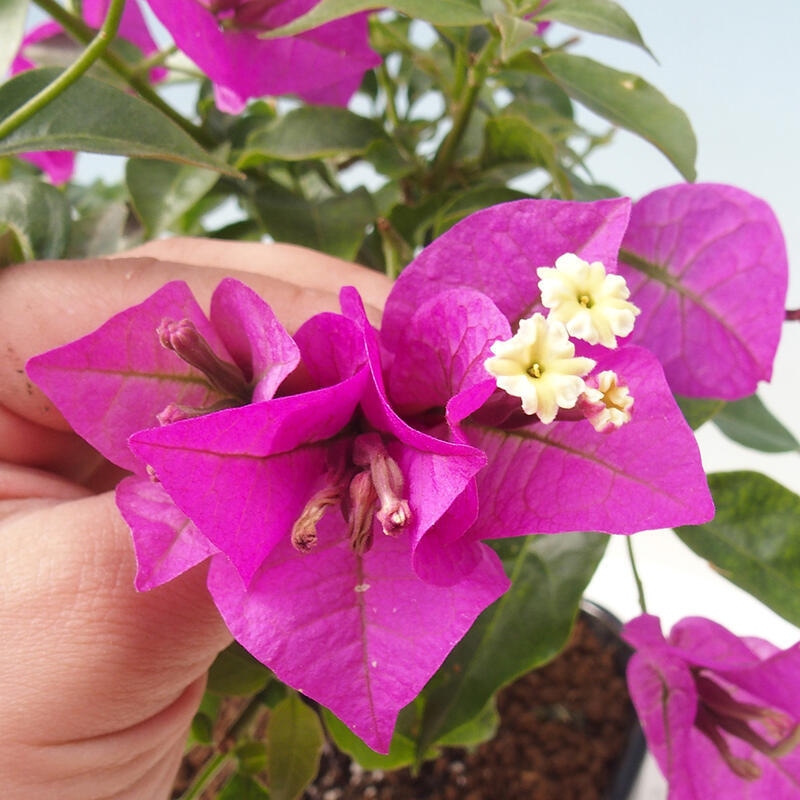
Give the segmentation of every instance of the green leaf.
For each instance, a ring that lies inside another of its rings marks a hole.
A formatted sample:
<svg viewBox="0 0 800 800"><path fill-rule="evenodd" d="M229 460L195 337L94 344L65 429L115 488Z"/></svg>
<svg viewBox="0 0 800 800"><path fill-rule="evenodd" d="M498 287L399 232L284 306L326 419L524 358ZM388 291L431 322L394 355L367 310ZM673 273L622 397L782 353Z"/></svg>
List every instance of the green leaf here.
<svg viewBox="0 0 800 800"><path fill-rule="evenodd" d="M416 756L416 747L412 734L413 726L419 722L414 702L400 712L388 754L377 753L369 747L328 709L322 708L322 714L326 730L338 748L343 752L351 756L356 763L365 770L394 770L413 764Z"/></svg>
<svg viewBox="0 0 800 800"><path fill-rule="evenodd" d="M316 713L294 692L290 692L286 699L277 705L271 713L268 731L268 763L267 770L270 777L270 797L274 800L293 800L301 795L306 786L313 780L319 769L320 754L324 739L321 723Z"/></svg>
<svg viewBox="0 0 800 800"><path fill-rule="evenodd" d="M264 183L257 190L254 201L259 218L266 231L277 240L303 245L348 260L353 260L365 236L366 226L374 220L377 214L373 201L368 191L362 187L348 194L335 196L316 202L312 202L275 183Z"/></svg>
<svg viewBox="0 0 800 800"><path fill-rule="evenodd" d="M235 642L217 655L210 669L207 686L207 691L220 695L230 695L243 696L255 694L265 688L271 677L271 672L246 651L242 646Z"/></svg>
<svg viewBox="0 0 800 800"><path fill-rule="evenodd" d="M166 160L203 167L234 176L241 176L237 171L206 151L184 131L154 107L137 97L97 79L84 76L0 142L0 155L43 150L72 150ZM0 119L7 117L49 84L61 73L59 69L45 68L21 73L0 87Z"/></svg>
<svg viewBox="0 0 800 800"><path fill-rule="evenodd" d="M0 0L0 37L0 76L6 75L17 52L24 36L24 30L28 7L28 0Z"/></svg>
<svg viewBox="0 0 800 800"><path fill-rule="evenodd" d="M554 142L522 116L513 113L503 113L490 119L487 123L485 131L485 144L481 163L486 167L502 164L516 163L523 164L527 170L537 167L544 168L552 177L562 196L571 197L571 189L567 177L559 165Z"/></svg>
<svg viewBox="0 0 800 800"><path fill-rule="evenodd" d="M585 57L559 52L552 52L542 56L542 61L558 84L573 98L588 108L616 125L623 127L648 141L660 150L687 180L693 181L696 176L695 164L697 147L694 133L686 114L642 78L633 74L618 71Z"/></svg>
<svg viewBox="0 0 800 800"><path fill-rule="evenodd" d="M482 9L479 0L437 0L433 3L429 0L390 0L390 2L380 4L381 8L394 10L410 18L424 20L439 26L464 26L481 25L488 21L488 16ZM322 0L307 13L287 25L274 29L262 38L275 38L293 35L319 26L327 22L364 11L373 11L376 7L375 0Z"/></svg>
<svg viewBox="0 0 800 800"><path fill-rule="evenodd" d="M237 773L231 777L220 792L216 796L216 800L270 800L272 795L262 786L260 782L253 777L247 774Z"/></svg>
<svg viewBox="0 0 800 800"><path fill-rule="evenodd" d="M680 527L676 532L683 542L726 578L758 599L793 624L800 625L800 497L766 476L755 472L742 471L709 474L709 483L717 509L715 518L705 525Z"/></svg>
<svg viewBox="0 0 800 800"><path fill-rule="evenodd" d="M635 22L621 6L611 0L550 0L535 17L538 19L563 23L578 29L607 36L639 46L652 56L651 52L645 43Z"/></svg>
<svg viewBox="0 0 800 800"><path fill-rule="evenodd" d="M757 395L753 396L729 403L714 417L714 422L721 431L732 440L746 447L765 452L779 453L800 450L800 444L789 430L769 412Z"/></svg>
<svg viewBox="0 0 800 800"><path fill-rule="evenodd" d="M126 165L126 181L136 213L144 225L147 237L152 238L166 230L210 191L219 179L217 172L188 165L140 159L130 159Z"/></svg>
<svg viewBox="0 0 800 800"><path fill-rule="evenodd" d="M214 730L220 710L221 698L206 691L199 707L192 721L187 746L204 745L212 745L214 738Z"/></svg>
<svg viewBox="0 0 800 800"><path fill-rule="evenodd" d="M544 43L543 39L537 34L537 24L507 13L496 13L493 18L501 37L501 60L505 63L521 53L529 50L534 47L541 47Z"/></svg>
<svg viewBox="0 0 800 800"><path fill-rule="evenodd" d="M724 400L691 398L676 395L675 400L683 415L692 430L696 430L720 412L726 404Z"/></svg>
<svg viewBox="0 0 800 800"><path fill-rule="evenodd" d="M0 265L12 262L35 259L60 258L65 252L70 231L70 209L64 194L54 187L35 179L8 181L0 184Z"/></svg>
<svg viewBox="0 0 800 800"><path fill-rule="evenodd" d="M262 742L249 740L238 743L235 748L235 755L238 761L238 768L241 773L249 775L256 775L266 769L268 760L266 745Z"/></svg>
<svg viewBox="0 0 800 800"><path fill-rule="evenodd" d="M255 132L247 140L246 146L237 163L238 168L246 168L252 161L267 158L294 161L340 156L345 157L363 155L374 141L386 139L384 131L377 122L360 116L346 109L327 106L302 106L273 121L270 125Z"/></svg>
<svg viewBox="0 0 800 800"><path fill-rule="evenodd" d="M449 732L438 740L437 746L473 747L487 741L495 736L500 723L500 717L498 713L494 697L493 696L480 713L464 724Z"/></svg>
<svg viewBox="0 0 800 800"><path fill-rule="evenodd" d="M609 537L599 534L572 533L549 536L542 535L491 542L501 556L512 581L511 588L481 615L468 633L456 647L422 693L427 703L418 740L420 753L482 712L492 696L504 685L555 656L564 646L571 630L583 592L604 552Z"/></svg>

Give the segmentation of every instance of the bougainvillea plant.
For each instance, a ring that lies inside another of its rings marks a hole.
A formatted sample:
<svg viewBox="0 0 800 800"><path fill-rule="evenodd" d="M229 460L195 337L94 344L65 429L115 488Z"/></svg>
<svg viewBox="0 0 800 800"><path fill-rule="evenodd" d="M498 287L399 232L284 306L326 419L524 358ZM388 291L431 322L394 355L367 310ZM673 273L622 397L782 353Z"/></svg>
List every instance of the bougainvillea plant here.
<svg viewBox="0 0 800 800"><path fill-rule="evenodd" d="M788 577L799 534L800 498L756 473L706 474L693 430L712 419L734 438L766 424L790 450L798 445L756 398L759 383L770 379L783 321L789 268L779 224L767 203L731 185L693 183L695 144L686 116L651 86L549 41L555 22L645 47L636 25L616 2L578 0L503 6L398 0L376 13L367 3L168 0L84 2L79 10L50 0L34 0L49 19L25 27L25 1L9 4L8 80L0 88L0 252L6 260L105 254L167 233L289 241L359 262L396 278L379 328L369 323L357 290L342 286L339 313L319 313L290 335L255 291L225 277L204 310L184 283L173 282L75 342L30 359L26 370L80 436L127 475L116 486L117 507L131 530L139 591L147 591L205 563L208 590L237 643L218 658L192 736L208 743L219 691L249 695L248 714L290 703L310 734L292 750L301 767L282 796L299 796L317 766L322 732L351 754L388 753L386 767L422 762L443 744L491 736L485 712L499 688L551 658L566 642L583 593L609 537L668 527L753 595L797 624L797 610L762 578L772 570ZM627 623L630 692L649 743L676 800L739 795L789 797L797 782L798 713L791 688L800 680L796 651L736 637L708 619L684 619L666 639L642 599L643 615ZM576 101L653 142L687 180L633 201L593 182L583 163L604 140L581 127L573 114ZM73 150L125 155L125 181L117 187L71 181ZM230 762L227 791L265 796L264 779L229 741L215 763ZM776 505L795 512L788 535L773 537L767 511ZM728 547L708 546L709 528L722 519L735 529ZM195 88L194 112L166 99L173 83ZM538 579L533 560L562 577L558 587ZM518 188L525 174L540 176L535 191ZM203 773L185 796L200 796ZM771 548L750 547L766 535Z"/></svg>

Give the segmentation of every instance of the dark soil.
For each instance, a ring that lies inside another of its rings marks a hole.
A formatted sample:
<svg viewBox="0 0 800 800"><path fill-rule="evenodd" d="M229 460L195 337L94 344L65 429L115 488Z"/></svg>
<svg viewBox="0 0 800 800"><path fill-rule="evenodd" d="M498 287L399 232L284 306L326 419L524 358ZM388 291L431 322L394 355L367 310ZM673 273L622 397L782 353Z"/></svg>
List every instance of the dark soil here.
<svg viewBox="0 0 800 800"><path fill-rule="evenodd" d="M609 648L607 636L599 635L582 616L566 649L545 667L528 674L501 691L497 701L501 722L496 737L472 750L448 747L436 761L425 764L416 776L408 769L385 773L362 771L343 754L330 751L325 753L318 778L303 797L307 800L600 800L608 797L622 754L630 740L634 714L620 667L624 660L615 639Z"/></svg>

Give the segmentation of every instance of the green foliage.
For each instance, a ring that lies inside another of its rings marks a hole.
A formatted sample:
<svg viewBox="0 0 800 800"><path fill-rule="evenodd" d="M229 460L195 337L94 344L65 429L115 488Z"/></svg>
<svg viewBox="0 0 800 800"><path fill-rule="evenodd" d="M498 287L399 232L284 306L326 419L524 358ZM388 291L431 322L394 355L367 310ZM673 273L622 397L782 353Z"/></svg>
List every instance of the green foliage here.
<svg viewBox="0 0 800 800"><path fill-rule="evenodd" d="M164 114L139 98L102 81L85 76L52 101L38 113L0 141L0 155L47 150L73 150L158 159L200 166L233 175L236 171L207 152L193 139ZM0 119L4 119L52 82L61 71L52 67L22 72L0 87Z"/></svg>
<svg viewBox="0 0 800 800"><path fill-rule="evenodd" d="M24 35L24 28L29 4L29 0L0 0L0 30L2 34L0 38L0 75L5 75L8 71Z"/></svg>
<svg viewBox="0 0 800 800"><path fill-rule="evenodd" d="M70 232L70 210L63 193L53 187L35 180L16 180L0 183L0 265L37 258L58 258L64 255Z"/></svg>
<svg viewBox="0 0 800 800"><path fill-rule="evenodd" d="M475 0L440 0L433 2L426 0L390 0L382 8L389 8L414 19L424 20L438 26L459 26L480 25L488 19L480 3ZM362 11L369 11L375 8L374 0L323 0L309 12L290 23L268 33L264 38L275 38L301 32L318 26L326 22Z"/></svg>
<svg viewBox="0 0 800 800"><path fill-rule="evenodd" d="M650 53L634 21L621 6L611 0L551 0L536 16L542 19L566 24L578 29L618 39L638 46Z"/></svg>
<svg viewBox="0 0 800 800"><path fill-rule="evenodd" d="M483 712L490 699L500 688L519 676L553 658L565 644L574 621L583 592L605 550L607 537L599 534L573 533L554 536L537 536L496 541L493 545L500 555L512 582L511 588L481 615L468 633L450 654L442 667L423 692L425 707L418 739L418 757L423 757L428 747L448 736Z"/></svg>
<svg viewBox="0 0 800 800"><path fill-rule="evenodd" d="M692 181L696 176L695 164L697 147L693 130L684 112L670 102L657 90L639 76L610 68L586 57L560 52L553 52L542 56L542 62L553 78L570 96L591 110L615 124L627 129L656 146L673 164L686 179Z"/></svg>
<svg viewBox="0 0 800 800"><path fill-rule="evenodd" d="M729 438L746 447L765 452L776 453L796 451L800 448L800 444L790 431L772 415L756 394L747 398L726 404L713 418L715 424Z"/></svg>
<svg viewBox="0 0 800 800"><path fill-rule="evenodd" d="M237 772L226 784L217 796L217 800L269 800L271 795L261 783L255 778L250 775Z"/></svg>
<svg viewBox="0 0 800 800"><path fill-rule="evenodd" d="M800 625L800 497L761 473L742 471L710 474L709 481L717 510L714 520L702 526L688 526L677 529L678 535L692 550L705 559L723 576L760 600L774 611L796 625Z"/></svg>
<svg viewBox="0 0 800 800"><path fill-rule="evenodd" d="M715 417L725 406L726 402L721 400L689 398L677 396L676 401L687 422L693 430L696 430L704 424Z"/></svg>
<svg viewBox="0 0 800 800"><path fill-rule="evenodd" d="M220 178L217 172L190 165L131 158L126 164L126 181L134 210L144 227L148 239L174 227L176 222L207 195Z"/></svg>
<svg viewBox="0 0 800 800"><path fill-rule="evenodd" d="M268 732L267 753L267 771L269 775L270 797L274 800L293 800L301 795L304 789L313 779L318 771L320 754L324 738L319 716L294 692L289 692L286 698L272 710Z"/></svg>
<svg viewBox="0 0 800 800"><path fill-rule="evenodd" d="M247 695L256 694L266 687L271 677L270 671L254 658L235 641L217 656L210 670L207 687L207 691L220 695Z"/></svg>

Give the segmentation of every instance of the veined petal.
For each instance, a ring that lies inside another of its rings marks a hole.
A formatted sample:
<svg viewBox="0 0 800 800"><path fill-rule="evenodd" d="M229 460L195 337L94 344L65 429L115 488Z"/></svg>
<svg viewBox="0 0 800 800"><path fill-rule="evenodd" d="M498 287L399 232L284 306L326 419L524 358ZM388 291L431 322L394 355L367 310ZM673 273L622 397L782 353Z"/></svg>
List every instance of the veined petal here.
<svg viewBox="0 0 800 800"><path fill-rule="evenodd" d="M419 307L436 293L448 288L470 287L489 296L514 327L518 320L529 317L540 307L537 268L554 262L562 254L571 252L588 261L601 261L611 272L616 268L618 250L628 222L631 202L624 197L587 203L553 200L524 200L496 205L468 216L426 247L400 275L387 301L382 324L382 340L395 352L405 326Z"/></svg>
<svg viewBox="0 0 800 800"><path fill-rule="evenodd" d="M626 278L634 302L643 310L630 340L647 347L660 358L673 391L684 395L735 400L752 394L761 380L769 380L783 322L788 275L786 248L778 222L768 204L736 187L711 184L681 184L653 192L636 203L624 241L618 271Z"/></svg>
<svg viewBox="0 0 800 800"><path fill-rule="evenodd" d="M95 331L80 339L31 359L25 367L31 378L55 404L76 432L109 460L127 470L142 474L142 466L127 447L127 438L137 431L159 425L157 415L171 403L193 407L209 407L222 398L201 372L185 363L175 353L161 346L156 331L164 318L190 320L219 356L230 361L230 356L185 283L172 281L143 302L116 315ZM85 391L76 391L75 387L82 384L87 387Z"/></svg>
<svg viewBox="0 0 800 800"><path fill-rule="evenodd" d="M463 582L443 588L418 580L411 566L410 544L407 538L378 537L371 551L363 556L354 555L339 520L326 514L319 525L319 545L308 555L300 555L286 542L277 546L246 590L235 570L222 559L214 560L209 571L209 589L234 637L283 681L330 709L373 749L387 753L398 711L412 701L480 612L504 592L509 584L498 558L488 547L483 549L483 559Z"/></svg>
<svg viewBox="0 0 800 800"><path fill-rule="evenodd" d="M175 503L231 561L247 583L271 550L281 541L290 542L292 528L312 495L319 489L333 466L334 446L328 440L338 435L348 425L363 391L366 376L364 370L336 386L228 410L142 432L132 437L130 448L152 468Z"/></svg>
<svg viewBox="0 0 800 800"><path fill-rule="evenodd" d="M597 369L611 369L624 378L637 402L631 421L608 435L598 434L587 420L556 421L547 427L538 421L524 427L492 428L469 418L461 425L470 443L486 452L490 465L476 477L481 503L479 517L473 529L486 539L532 533L554 533L573 530L593 530L621 534L682 524L688 519L709 520L715 512L695 439L676 405L656 358L641 348L625 347L604 356ZM667 440L670 446L659 449L659 458L653 458L652 447Z"/></svg>
<svg viewBox="0 0 800 800"><path fill-rule="evenodd" d="M151 589L169 581L219 551L174 504L161 485L148 479L133 476L123 480L116 488L116 501L122 515L131 530L137 562L136 588L141 591Z"/></svg>

